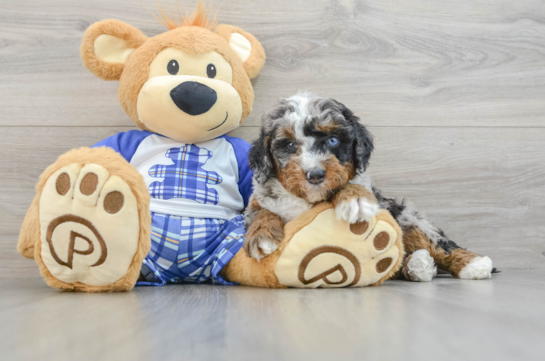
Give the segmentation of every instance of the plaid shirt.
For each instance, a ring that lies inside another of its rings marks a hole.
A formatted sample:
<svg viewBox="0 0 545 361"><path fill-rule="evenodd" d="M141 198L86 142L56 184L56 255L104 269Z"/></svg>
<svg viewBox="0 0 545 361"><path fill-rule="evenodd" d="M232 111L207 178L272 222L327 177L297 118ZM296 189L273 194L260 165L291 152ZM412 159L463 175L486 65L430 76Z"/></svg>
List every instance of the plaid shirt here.
<svg viewBox="0 0 545 361"><path fill-rule="evenodd" d="M155 198L161 199L184 198L193 200L203 204L216 204L220 201L216 190L208 187L207 185L215 185L222 182L222 178L215 172L207 171L201 168L214 154L210 151L192 144L177 148L171 148L164 155L175 163L171 165L154 165L148 172L151 177L162 178L165 180L152 183L149 187L150 195Z"/></svg>

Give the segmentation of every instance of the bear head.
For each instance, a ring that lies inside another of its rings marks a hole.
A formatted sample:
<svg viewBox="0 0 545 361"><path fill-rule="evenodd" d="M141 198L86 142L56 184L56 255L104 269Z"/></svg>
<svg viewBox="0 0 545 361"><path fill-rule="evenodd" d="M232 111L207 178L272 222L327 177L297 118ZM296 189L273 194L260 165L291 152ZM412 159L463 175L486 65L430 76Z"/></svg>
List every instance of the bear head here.
<svg viewBox="0 0 545 361"><path fill-rule="evenodd" d="M163 20L169 31L150 38L146 37L141 31L119 20L104 20L91 25L85 32L81 46L81 57L85 66L93 73L104 80L119 80L118 99L125 111L138 127L187 143L201 142L218 137L238 127L252 111L254 92L250 80L258 75L265 61L265 53L262 46L253 35L231 25L215 25L215 21L209 21L208 12L201 1L194 13L177 23L163 15Z"/></svg>

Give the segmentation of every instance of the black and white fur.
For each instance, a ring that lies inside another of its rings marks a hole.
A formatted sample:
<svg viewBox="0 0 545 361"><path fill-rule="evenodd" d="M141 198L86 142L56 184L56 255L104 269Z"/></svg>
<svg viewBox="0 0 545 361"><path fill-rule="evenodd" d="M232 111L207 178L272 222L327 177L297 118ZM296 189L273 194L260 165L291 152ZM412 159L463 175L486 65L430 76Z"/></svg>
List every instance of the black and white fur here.
<svg viewBox="0 0 545 361"><path fill-rule="evenodd" d="M336 205L336 211L338 218L352 223L372 218L382 209L387 209L392 215L404 231L414 228L419 229L435 247L449 254L460 247L446 236L442 230L436 227L409 202L384 197L379 190L372 185L371 178L366 171L373 148L372 136L355 115L341 103L331 99L304 92L282 100L262 117L261 137L254 142L250 155L250 165L254 172L254 191L252 199L262 207L279 216L285 224L311 208L316 203L329 200L338 190L308 184L298 191L291 190L289 179L283 183L278 178L279 171L290 162L295 162L305 173L320 167L331 157L335 157L341 164L354 170L349 183L361 185L374 194L378 204L363 198ZM438 271L436 265L428 250L421 249L413 252L406 266L405 276L414 281L431 281ZM476 255L457 276L463 279L479 279L490 278L493 271L491 258ZM248 248L249 255L259 259L276 250L278 240L260 238L253 247ZM318 127L335 124L334 136L340 140L340 145L334 148L323 146L322 134L314 130ZM284 133L289 133L293 135L297 144L297 154L290 150L290 140L285 140ZM256 212L251 206L245 212L247 227L251 224Z"/></svg>

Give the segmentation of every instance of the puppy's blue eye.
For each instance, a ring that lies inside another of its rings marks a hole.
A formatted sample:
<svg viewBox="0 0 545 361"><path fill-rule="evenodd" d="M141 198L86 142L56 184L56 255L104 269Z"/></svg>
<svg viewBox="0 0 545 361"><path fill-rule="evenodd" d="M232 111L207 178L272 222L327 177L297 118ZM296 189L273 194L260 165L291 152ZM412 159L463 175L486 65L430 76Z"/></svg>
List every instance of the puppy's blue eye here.
<svg viewBox="0 0 545 361"><path fill-rule="evenodd" d="M333 137L328 139L328 144L331 146L337 146L339 144L339 140L337 138Z"/></svg>

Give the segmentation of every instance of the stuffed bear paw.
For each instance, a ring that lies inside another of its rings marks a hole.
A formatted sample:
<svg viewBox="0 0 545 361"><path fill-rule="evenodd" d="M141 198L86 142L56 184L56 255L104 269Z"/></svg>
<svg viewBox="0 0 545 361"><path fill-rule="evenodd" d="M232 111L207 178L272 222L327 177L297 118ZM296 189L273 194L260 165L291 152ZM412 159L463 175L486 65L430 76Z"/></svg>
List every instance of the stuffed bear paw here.
<svg viewBox="0 0 545 361"><path fill-rule="evenodd" d="M97 164L80 165L76 163L61 168L48 179L43 189L40 202L41 247L37 251L48 275L60 288L73 289L72 285L76 283L100 288L118 281L125 276L135 257L138 247L140 233L139 216L136 198L128 184L117 175L111 176L107 169Z"/></svg>

